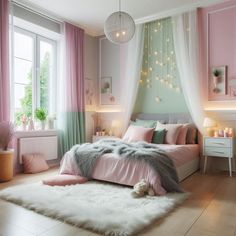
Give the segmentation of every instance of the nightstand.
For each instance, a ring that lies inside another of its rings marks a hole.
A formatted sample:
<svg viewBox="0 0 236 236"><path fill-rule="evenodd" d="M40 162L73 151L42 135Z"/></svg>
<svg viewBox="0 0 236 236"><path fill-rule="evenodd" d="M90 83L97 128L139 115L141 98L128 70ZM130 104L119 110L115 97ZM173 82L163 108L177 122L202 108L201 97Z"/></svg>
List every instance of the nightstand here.
<svg viewBox="0 0 236 236"><path fill-rule="evenodd" d="M205 156L204 165L204 173L206 172L207 162L207 160L208 156L221 157L223 157L228 158L229 166L229 173L231 178L232 176L232 162L234 155L234 138L230 138L218 137L217 138L211 137L204 137L203 146L203 155Z"/></svg>
<svg viewBox="0 0 236 236"><path fill-rule="evenodd" d="M92 140L93 143L100 140L105 139L113 139L118 137L115 136L109 136L107 135L103 136L99 136L93 135Z"/></svg>

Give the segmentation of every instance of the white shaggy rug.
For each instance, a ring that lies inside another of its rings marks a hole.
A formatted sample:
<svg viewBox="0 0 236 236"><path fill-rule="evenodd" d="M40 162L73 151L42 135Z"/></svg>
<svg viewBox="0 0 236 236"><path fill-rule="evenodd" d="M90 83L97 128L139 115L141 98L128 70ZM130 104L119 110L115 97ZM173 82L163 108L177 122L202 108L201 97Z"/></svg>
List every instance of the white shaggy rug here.
<svg viewBox="0 0 236 236"><path fill-rule="evenodd" d="M61 187L58 186L54 187L43 185L39 183L35 184L13 187L0 191L0 198L10 201L37 212L53 218L61 220L70 224L98 232L104 235L123 236L133 235L174 208L175 205L182 202L187 196L187 194L167 194L166 196L156 197L133 198L130 193L132 189L128 187L92 181L84 184Z"/></svg>

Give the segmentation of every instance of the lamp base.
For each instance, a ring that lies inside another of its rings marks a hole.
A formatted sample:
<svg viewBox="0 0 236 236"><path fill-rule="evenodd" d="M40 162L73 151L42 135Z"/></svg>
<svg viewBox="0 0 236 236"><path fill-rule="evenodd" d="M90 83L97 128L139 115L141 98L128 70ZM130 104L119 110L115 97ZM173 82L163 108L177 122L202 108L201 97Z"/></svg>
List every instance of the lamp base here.
<svg viewBox="0 0 236 236"><path fill-rule="evenodd" d="M214 136L214 132L213 129L209 128L207 128L206 131L207 136L209 137L213 137Z"/></svg>

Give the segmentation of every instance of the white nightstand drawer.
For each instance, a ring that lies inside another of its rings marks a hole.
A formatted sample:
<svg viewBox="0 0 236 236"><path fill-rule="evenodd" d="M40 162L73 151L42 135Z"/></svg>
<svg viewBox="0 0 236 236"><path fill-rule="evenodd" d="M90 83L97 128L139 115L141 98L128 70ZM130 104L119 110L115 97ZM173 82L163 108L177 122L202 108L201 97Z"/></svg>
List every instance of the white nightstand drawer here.
<svg viewBox="0 0 236 236"><path fill-rule="evenodd" d="M226 157L232 157L232 150L231 148L227 148L213 147L205 147L204 151L204 155L207 156L211 156Z"/></svg>
<svg viewBox="0 0 236 236"><path fill-rule="evenodd" d="M205 147L209 147L207 146L214 147L232 147L232 139L228 138L205 138Z"/></svg>

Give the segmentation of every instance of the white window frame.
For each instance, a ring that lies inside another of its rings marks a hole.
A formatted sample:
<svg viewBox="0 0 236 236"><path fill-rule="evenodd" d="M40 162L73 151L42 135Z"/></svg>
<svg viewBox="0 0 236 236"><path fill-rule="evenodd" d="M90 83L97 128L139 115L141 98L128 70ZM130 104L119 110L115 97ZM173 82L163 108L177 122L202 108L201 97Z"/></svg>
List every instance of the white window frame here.
<svg viewBox="0 0 236 236"><path fill-rule="evenodd" d="M56 81L58 70L57 60L58 48L58 43L56 40L52 39L22 28L14 25L14 29L13 36L15 32L29 36L33 39L33 47L32 70L32 116L34 119L34 112L36 108L40 106L40 42L43 41L48 43L52 45L53 49L53 58L52 56L53 64L53 69L52 78L50 78L49 91L50 100L49 107L48 115L53 115L56 111L57 84ZM12 68L11 75L11 90L12 98L11 107L12 116L13 122L15 119L15 104L14 100L15 90L15 74L14 57L15 59L14 51L13 47L12 59L13 57L12 64L13 62ZM14 45L14 41L12 44Z"/></svg>

